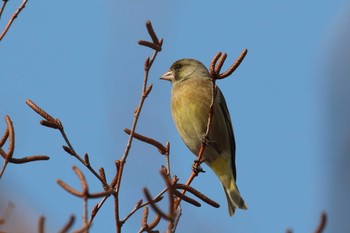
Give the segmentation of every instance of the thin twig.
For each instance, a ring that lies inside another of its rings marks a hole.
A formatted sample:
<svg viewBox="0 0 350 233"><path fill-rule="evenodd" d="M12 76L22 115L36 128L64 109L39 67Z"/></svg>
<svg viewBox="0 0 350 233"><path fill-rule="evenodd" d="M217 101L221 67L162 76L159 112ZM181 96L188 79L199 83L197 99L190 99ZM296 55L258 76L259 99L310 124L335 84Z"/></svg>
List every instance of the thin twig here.
<svg viewBox="0 0 350 233"><path fill-rule="evenodd" d="M14 21L22 10L23 10L28 0L23 0L23 1L19 7L17 9L12 15L12 16L5 27L3 31L0 35L0 42L6 34L9 29ZM5 2L1 9L1 11L0 18L2 13L2 12L4 8Z"/></svg>
<svg viewBox="0 0 350 233"><path fill-rule="evenodd" d="M202 193L190 186L189 186L182 184L174 184L173 187L175 189L183 189L191 193L202 200L203 201L212 206L216 208L219 208L220 206L219 204Z"/></svg>
<svg viewBox="0 0 350 233"><path fill-rule="evenodd" d="M158 141L152 138L144 136L135 132L133 133L133 137L141 141L149 144L152 145L157 148L159 152L163 155L167 152L166 147ZM127 128L125 128L124 131L126 133L129 135L131 134L131 130Z"/></svg>
<svg viewBox="0 0 350 233"><path fill-rule="evenodd" d="M24 163L36 161L49 160L49 157L45 155L34 155L32 156L28 156L21 158L12 158L8 161L11 163L18 164L22 164Z"/></svg>
<svg viewBox="0 0 350 233"><path fill-rule="evenodd" d="M200 203L193 199L187 196L176 190L173 190L174 195L175 195L180 198L180 199L189 203L197 207L200 207L201 205Z"/></svg>
<svg viewBox="0 0 350 233"><path fill-rule="evenodd" d="M69 230L73 225L75 221L75 216L73 215L71 215L68 221L59 232L60 233L67 233Z"/></svg>
<svg viewBox="0 0 350 233"><path fill-rule="evenodd" d="M1 21L1 17L4 10L8 1L9 0L3 0L3 3L0 9L0 19Z"/></svg>
<svg viewBox="0 0 350 233"><path fill-rule="evenodd" d="M9 133L9 144L7 154L7 159L11 159L13 155L14 151L15 141L14 136L15 138L15 133L14 131L13 124L9 116L7 115L6 114L5 119L7 124L7 128Z"/></svg>
<svg viewBox="0 0 350 233"><path fill-rule="evenodd" d="M74 166L73 165L73 169L76 174L78 177L82 186L82 190L81 192L74 189L62 181L63 180L58 179L57 182L62 188L73 195L80 197L84 199L97 198L99 198L111 195L114 191L113 189L109 189L103 192L93 193L89 193L87 182L85 178L85 177L80 169Z"/></svg>
<svg viewBox="0 0 350 233"><path fill-rule="evenodd" d="M0 148L3 146L8 138L9 134L9 131L7 127L1 139L0 140Z"/></svg>
<svg viewBox="0 0 350 233"><path fill-rule="evenodd" d="M0 180L2 176L3 175L6 168L9 162L8 158L7 160L7 155L0 147L0 153L5 159L2 167L0 171Z"/></svg>
<svg viewBox="0 0 350 233"><path fill-rule="evenodd" d="M38 232L41 233L45 233L45 217L43 216L42 215L39 219L39 223Z"/></svg>
<svg viewBox="0 0 350 233"><path fill-rule="evenodd" d="M82 163L90 172L94 174L95 177L99 179L101 183L105 186L109 186L108 185L105 181L98 173L94 168L92 168L87 158L86 153L83 158L76 152L69 139L64 129L63 125L59 119L53 117L29 99L26 99L26 104L46 120L47 121L40 121L41 124L45 126L59 130L67 146L63 146L63 149L72 156L74 157Z"/></svg>
<svg viewBox="0 0 350 233"><path fill-rule="evenodd" d="M73 169L80 181L82 186L82 192L83 198L82 196L83 202L83 220L84 226L88 226L88 204L87 201L90 195L89 196L89 191L87 183L84 175L80 169L74 166L73 165ZM88 233L88 227L86 229L86 233Z"/></svg>
<svg viewBox="0 0 350 233"><path fill-rule="evenodd" d="M238 67L241 63L245 57L248 51L247 49L244 49L236 60L235 63L233 63L227 71L221 74L220 75L218 79L222 79L227 77L231 75ZM226 60L226 57L225 58Z"/></svg>
<svg viewBox="0 0 350 233"><path fill-rule="evenodd" d="M15 147L15 133L14 129L13 124L10 117L6 114L5 119L7 127L4 133L4 134L0 140L0 154L4 159L4 163L0 171L0 178L1 178L6 168L8 163L20 164L30 162L41 160L47 160L50 158L47 156L37 155L24 157L22 158L13 158L14 151ZM2 146L6 143L7 139L9 140L7 152L5 152L2 148Z"/></svg>
<svg viewBox="0 0 350 233"><path fill-rule="evenodd" d="M122 220L120 222L123 224L138 210L144 207L145 207L151 203L149 202L142 203L142 199L136 204L132 211ZM162 200L163 199L163 195L168 189L166 188L162 190L157 196L153 198L152 202L155 203L156 203ZM140 205L139 203L141 201Z"/></svg>
<svg viewBox="0 0 350 233"><path fill-rule="evenodd" d="M144 210L142 217L142 220L141 223L144 230L147 226L148 229L147 219L148 221L149 208L147 207L145 207Z"/></svg>
<svg viewBox="0 0 350 233"><path fill-rule="evenodd" d="M158 214L157 213L153 221L149 224L149 228L151 229L155 229L153 228L156 227L160 221L161 220L161 216Z"/></svg>
<svg viewBox="0 0 350 233"><path fill-rule="evenodd" d="M160 49L152 48L155 49L152 58L147 57L144 67L144 77L142 89L141 98L139 103L136 109L135 108L134 119L130 131L130 135L123 155L121 160L120 160L118 172L116 178L116 182L114 187L115 191L116 191L114 195L115 211L116 226L117 232L121 231L122 222L120 221L119 210L119 193L123 172L124 166L130 151L134 136L134 134L143 105L145 100L152 89L152 85L148 86L147 82L148 82L149 71ZM154 44L162 46L163 39L158 40L156 35L149 20L146 24L147 29L152 39ZM142 46L143 44L139 42Z"/></svg>
<svg viewBox="0 0 350 233"><path fill-rule="evenodd" d="M88 198L86 195L83 199L83 214L82 219L83 217L83 222L84 226L86 229L85 233L89 233L89 227L90 225L88 223Z"/></svg>
<svg viewBox="0 0 350 233"><path fill-rule="evenodd" d="M150 193L147 188L144 188L143 190L147 200L149 201L150 205L154 211L158 214L163 218L164 218L169 221L172 221L172 216L170 216L164 213L156 204L156 203L153 202L153 199Z"/></svg>
<svg viewBox="0 0 350 233"><path fill-rule="evenodd" d="M167 142L165 147L166 149L165 158L166 156L166 162L167 170L168 174L167 174L170 178L171 176L171 172L170 168L171 170L170 161L170 142Z"/></svg>
<svg viewBox="0 0 350 233"><path fill-rule="evenodd" d="M166 184L166 186L168 189L168 194L169 204L168 215L172 217L171 218L172 220L175 214L174 207L174 195L172 183L169 176L168 177L168 172L167 172L165 167L162 167L161 171L160 172ZM174 228L173 227L172 225L170 229Z"/></svg>
<svg viewBox="0 0 350 233"><path fill-rule="evenodd" d="M106 197L102 197L104 198L96 205L95 206L92 210L90 215L89 224L87 225L91 225L93 220L94 220L94 219L98 212L101 208L105 202L108 198L108 196L104 196Z"/></svg>
<svg viewBox="0 0 350 233"><path fill-rule="evenodd" d="M316 230L315 229L315 233L322 233L325 228L327 221L327 215L324 211L321 215L320 222Z"/></svg>

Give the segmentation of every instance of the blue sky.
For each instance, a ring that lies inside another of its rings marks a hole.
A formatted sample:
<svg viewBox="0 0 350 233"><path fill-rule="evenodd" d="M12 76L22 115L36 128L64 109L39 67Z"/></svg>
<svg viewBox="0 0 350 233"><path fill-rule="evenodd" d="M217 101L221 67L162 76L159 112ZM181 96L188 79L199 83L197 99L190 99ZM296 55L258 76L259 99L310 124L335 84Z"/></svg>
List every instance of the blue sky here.
<svg viewBox="0 0 350 233"><path fill-rule="evenodd" d="M328 58L343 34L350 6L346 1L205 1L188 1L165 2L157 0L147 1L105 1L101 3L77 0L68 4L52 1L30 1L0 44L0 116L10 115L16 131L16 157L34 154L48 154L51 161L22 165L9 165L0 183L1 196L0 213L8 200L16 203L15 212L31 213L28 222L34 232L39 215L47 216L47 231L57 231L72 213L76 214L79 226L82 206L81 201L62 190L54 181L59 178L79 188L79 183L71 168L77 161L65 154L61 148L63 141L56 131L42 127L37 122L41 119L25 105L25 99L30 98L54 116L60 118L75 148L80 154L89 153L91 162L96 168L103 166L110 180L115 171L113 161L122 156L128 137L121 130L131 126L134 110L140 98L144 58L153 52L137 44L138 39L148 39L144 21L150 19L159 37L165 38L163 48L152 68L149 82L154 85L141 116L137 131L163 142L170 141L172 172L184 183L189 175L194 157L182 142L174 126L170 112L170 85L158 79L176 59L194 58L208 65L216 52L221 51L228 53L226 68L246 48L250 51L234 75L217 83L225 96L234 126L237 146L237 158L238 186L249 207L248 211L237 211L233 219L228 216L224 192L214 174L208 169L194 181L193 186L221 204L219 209L204 205L200 209L183 203L183 215L177 232L284 232L288 227L298 232L312 232L319 220L320 213L325 210L330 214L326 232L336 232L339 226L349 229L344 222L338 224L337 210L333 208L329 198L334 199L330 167L333 160L328 158L324 140L324 125L330 123L325 100L329 91L327 83ZM122 214L128 213L142 196L141 189L147 185L154 195L164 187L158 172L164 160L154 149L135 140L127 163L121 192ZM114 232L113 203L108 202L97 218L91 232ZM124 232L136 232L140 227L140 214L136 216L124 226ZM16 1L10 1L0 23L2 28L16 6ZM100 184L83 169L89 181L91 191L100 191ZM5 130L5 121L1 120L0 130Z"/></svg>

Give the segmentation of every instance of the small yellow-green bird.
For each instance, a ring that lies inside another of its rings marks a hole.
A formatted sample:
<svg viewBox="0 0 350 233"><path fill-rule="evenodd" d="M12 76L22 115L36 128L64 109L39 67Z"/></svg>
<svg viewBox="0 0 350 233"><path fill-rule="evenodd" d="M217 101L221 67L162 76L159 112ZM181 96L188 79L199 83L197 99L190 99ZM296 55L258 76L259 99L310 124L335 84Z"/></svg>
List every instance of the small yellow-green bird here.
<svg viewBox="0 0 350 233"><path fill-rule="evenodd" d="M171 81L172 85L171 106L172 116L178 131L184 142L191 151L197 156L200 149L203 136L206 130L212 97L212 82L207 68L199 61L192 59L182 59L175 62L165 74L160 79ZM213 117L208 137L209 141L203 155L206 164L211 168L221 181L227 198L229 214L233 216L236 208L247 209L247 205L243 200L236 184L236 177L235 154L236 146L229 112L222 92L217 87L217 94L215 98L213 110L214 110Z"/></svg>

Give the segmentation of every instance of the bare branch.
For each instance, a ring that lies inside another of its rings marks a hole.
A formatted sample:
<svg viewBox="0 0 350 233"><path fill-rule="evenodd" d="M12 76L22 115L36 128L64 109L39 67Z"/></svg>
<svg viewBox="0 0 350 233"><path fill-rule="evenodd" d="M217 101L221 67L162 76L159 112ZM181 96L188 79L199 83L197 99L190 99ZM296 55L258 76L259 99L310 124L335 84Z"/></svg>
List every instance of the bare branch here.
<svg viewBox="0 0 350 233"><path fill-rule="evenodd" d="M0 9L0 19L1 21L1 17L4 10L8 1L9 0L3 0L3 3Z"/></svg>
<svg viewBox="0 0 350 233"><path fill-rule="evenodd" d="M237 59L236 60L227 71L221 74L220 75L219 79L222 79L227 77L231 75L239 66L243 60L246 55L248 51L247 49L244 49ZM226 58L225 56L225 58L224 61Z"/></svg>
<svg viewBox="0 0 350 233"><path fill-rule="evenodd" d="M149 34L152 40L152 42L144 41L146 40L141 40L138 42L140 45L148 47L158 52L160 52L162 48L162 39L159 40L154 30L150 21L148 20L146 23L146 27Z"/></svg>
<svg viewBox="0 0 350 233"><path fill-rule="evenodd" d="M161 51L161 45L156 44L148 41L141 40L137 43L139 43L139 45L145 46L157 51Z"/></svg>
<svg viewBox="0 0 350 233"><path fill-rule="evenodd" d="M40 123L45 126L57 129L63 129L63 127L61 123L58 119L55 119L49 114L29 99L27 99L26 102L26 104L41 116L47 121L41 121Z"/></svg>
<svg viewBox="0 0 350 233"><path fill-rule="evenodd" d="M173 193L182 200L183 200L197 207L200 207L201 205L200 203L193 199L187 196L176 190L173 190Z"/></svg>
<svg viewBox="0 0 350 233"><path fill-rule="evenodd" d="M30 162L41 160L48 160L49 158L48 156L44 156L40 155L29 156L22 158L16 159L18 158L13 158L14 151L15 147L15 134L13 124L10 117L6 114L5 119L7 127L0 141L0 154L4 159L4 163L0 171L0 178L1 178L5 170L8 163L20 164ZM9 139L8 148L7 152L5 152L2 148L2 146L6 143L7 139Z"/></svg>
<svg viewBox="0 0 350 233"><path fill-rule="evenodd" d="M315 233L322 233L325 228L327 221L327 215L324 211L321 215L320 222L316 230L315 229Z"/></svg>
<svg viewBox="0 0 350 233"><path fill-rule="evenodd" d="M165 167L162 167L161 171L160 172L164 180L165 180L166 186L168 189L169 207L168 211L168 215L173 219L175 214L174 205L174 199L173 195L174 195L172 183L168 175L168 173ZM171 229L173 227L172 225Z"/></svg>
<svg viewBox="0 0 350 233"><path fill-rule="evenodd" d="M157 148L159 152L163 155L164 155L167 151L166 147L162 145L159 141L156 140L142 135L135 132L133 133L133 137L141 141L149 144L152 145ZM131 130L127 128L125 128L124 131L126 133L129 135L131 134Z"/></svg>
<svg viewBox="0 0 350 233"><path fill-rule="evenodd" d="M148 212L149 214L148 207L145 207L144 210L142 217L142 222L141 222L143 227L146 226L147 226Z"/></svg>
<svg viewBox="0 0 350 233"><path fill-rule="evenodd" d="M151 21L147 20L146 23L146 27L149 34L152 39L153 43L158 44L160 44L159 40L152 26Z"/></svg>
<svg viewBox="0 0 350 233"><path fill-rule="evenodd" d="M8 128L6 128L4 133L1 139L0 140L0 148L4 145L9 135L9 131Z"/></svg>
<svg viewBox="0 0 350 233"><path fill-rule="evenodd" d="M60 233L67 233L73 225L75 221L75 216L73 215L71 215L68 221L59 232Z"/></svg>
<svg viewBox="0 0 350 233"><path fill-rule="evenodd" d="M11 163L17 164L21 164L29 162L40 161L45 160L49 160L49 157L44 155L32 155L34 156L29 156L21 158L12 158L8 161Z"/></svg>
<svg viewBox="0 0 350 233"><path fill-rule="evenodd" d="M148 200L149 203L153 210L163 218L165 218L167 220L172 221L172 220L171 216L169 216L162 211L160 209L153 200L153 199L150 193L147 188L144 188L143 190L147 200Z"/></svg>
<svg viewBox="0 0 350 233"><path fill-rule="evenodd" d="M41 233L45 233L45 217L43 216L42 215L39 219L39 223L38 232Z"/></svg>
<svg viewBox="0 0 350 233"><path fill-rule="evenodd" d="M130 151L134 136L135 131L144 102L151 90L152 86L148 86L148 81L149 71L157 55L161 48L163 41L162 39L158 40L150 22L146 22L146 26L149 33L153 41L153 45L159 45L160 47L155 46L151 47L154 51L151 58L147 57L145 61L144 72L144 78L142 88L141 98L138 105L135 110L134 114L134 118L130 132L129 137L122 159L116 162L117 168L117 174L112 181L113 186L112 186L115 191L114 195L115 211L115 215L117 232L120 232L123 221L120 220L119 211L119 196L118 198L123 172L124 166ZM145 43L141 41L141 45L145 45Z"/></svg>
<svg viewBox="0 0 350 233"><path fill-rule="evenodd" d="M151 229L155 229L153 228L156 227L159 223L161 219L161 216L158 214L157 213L153 221L149 224L149 228Z"/></svg>
<svg viewBox="0 0 350 233"><path fill-rule="evenodd" d="M26 4L28 0L23 0L23 1L19 7L17 9L12 15L12 16L8 22L4 29L0 35L0 42L6 34L9 29L14 21L20 13L25 7ZM9 0L5 0L1 9L0 14L0 18L5 7L6 3Z"/></svg>
<svg viewBox="0 0 350 233"><path fill-rule="evenodd" d="M14 131L13 124L9 116L7 115L6 114L5 118L7 125L7 127L9 135L9 145L7 153L7 159L11 159L13 155L15 142L14 137Z"/></svg>
<svg viewBox="0 0 350 233"><path fill-rule="evenodd" d="M216 208L219 208L220 206L219 204L202 193L190 186L182 184L174 184L173 187L175 189L183 189L191 193L202 200L203 201L212 206Z"/></svg>

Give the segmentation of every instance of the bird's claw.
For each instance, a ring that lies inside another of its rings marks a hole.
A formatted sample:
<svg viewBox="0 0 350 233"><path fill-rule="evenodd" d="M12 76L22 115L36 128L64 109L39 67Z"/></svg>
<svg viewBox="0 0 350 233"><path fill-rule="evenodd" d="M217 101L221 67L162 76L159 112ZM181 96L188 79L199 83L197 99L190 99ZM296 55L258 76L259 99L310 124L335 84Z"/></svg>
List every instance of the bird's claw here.
<svg viewBox="0 0 350 233"><path fill-rule="evenodd" d="M196 174L203 172L203 173L205 172L201 166L199 165L199 161L197 160L195 160L193 166L192 164L192 168L193 172L198 173Z"/></svg>

